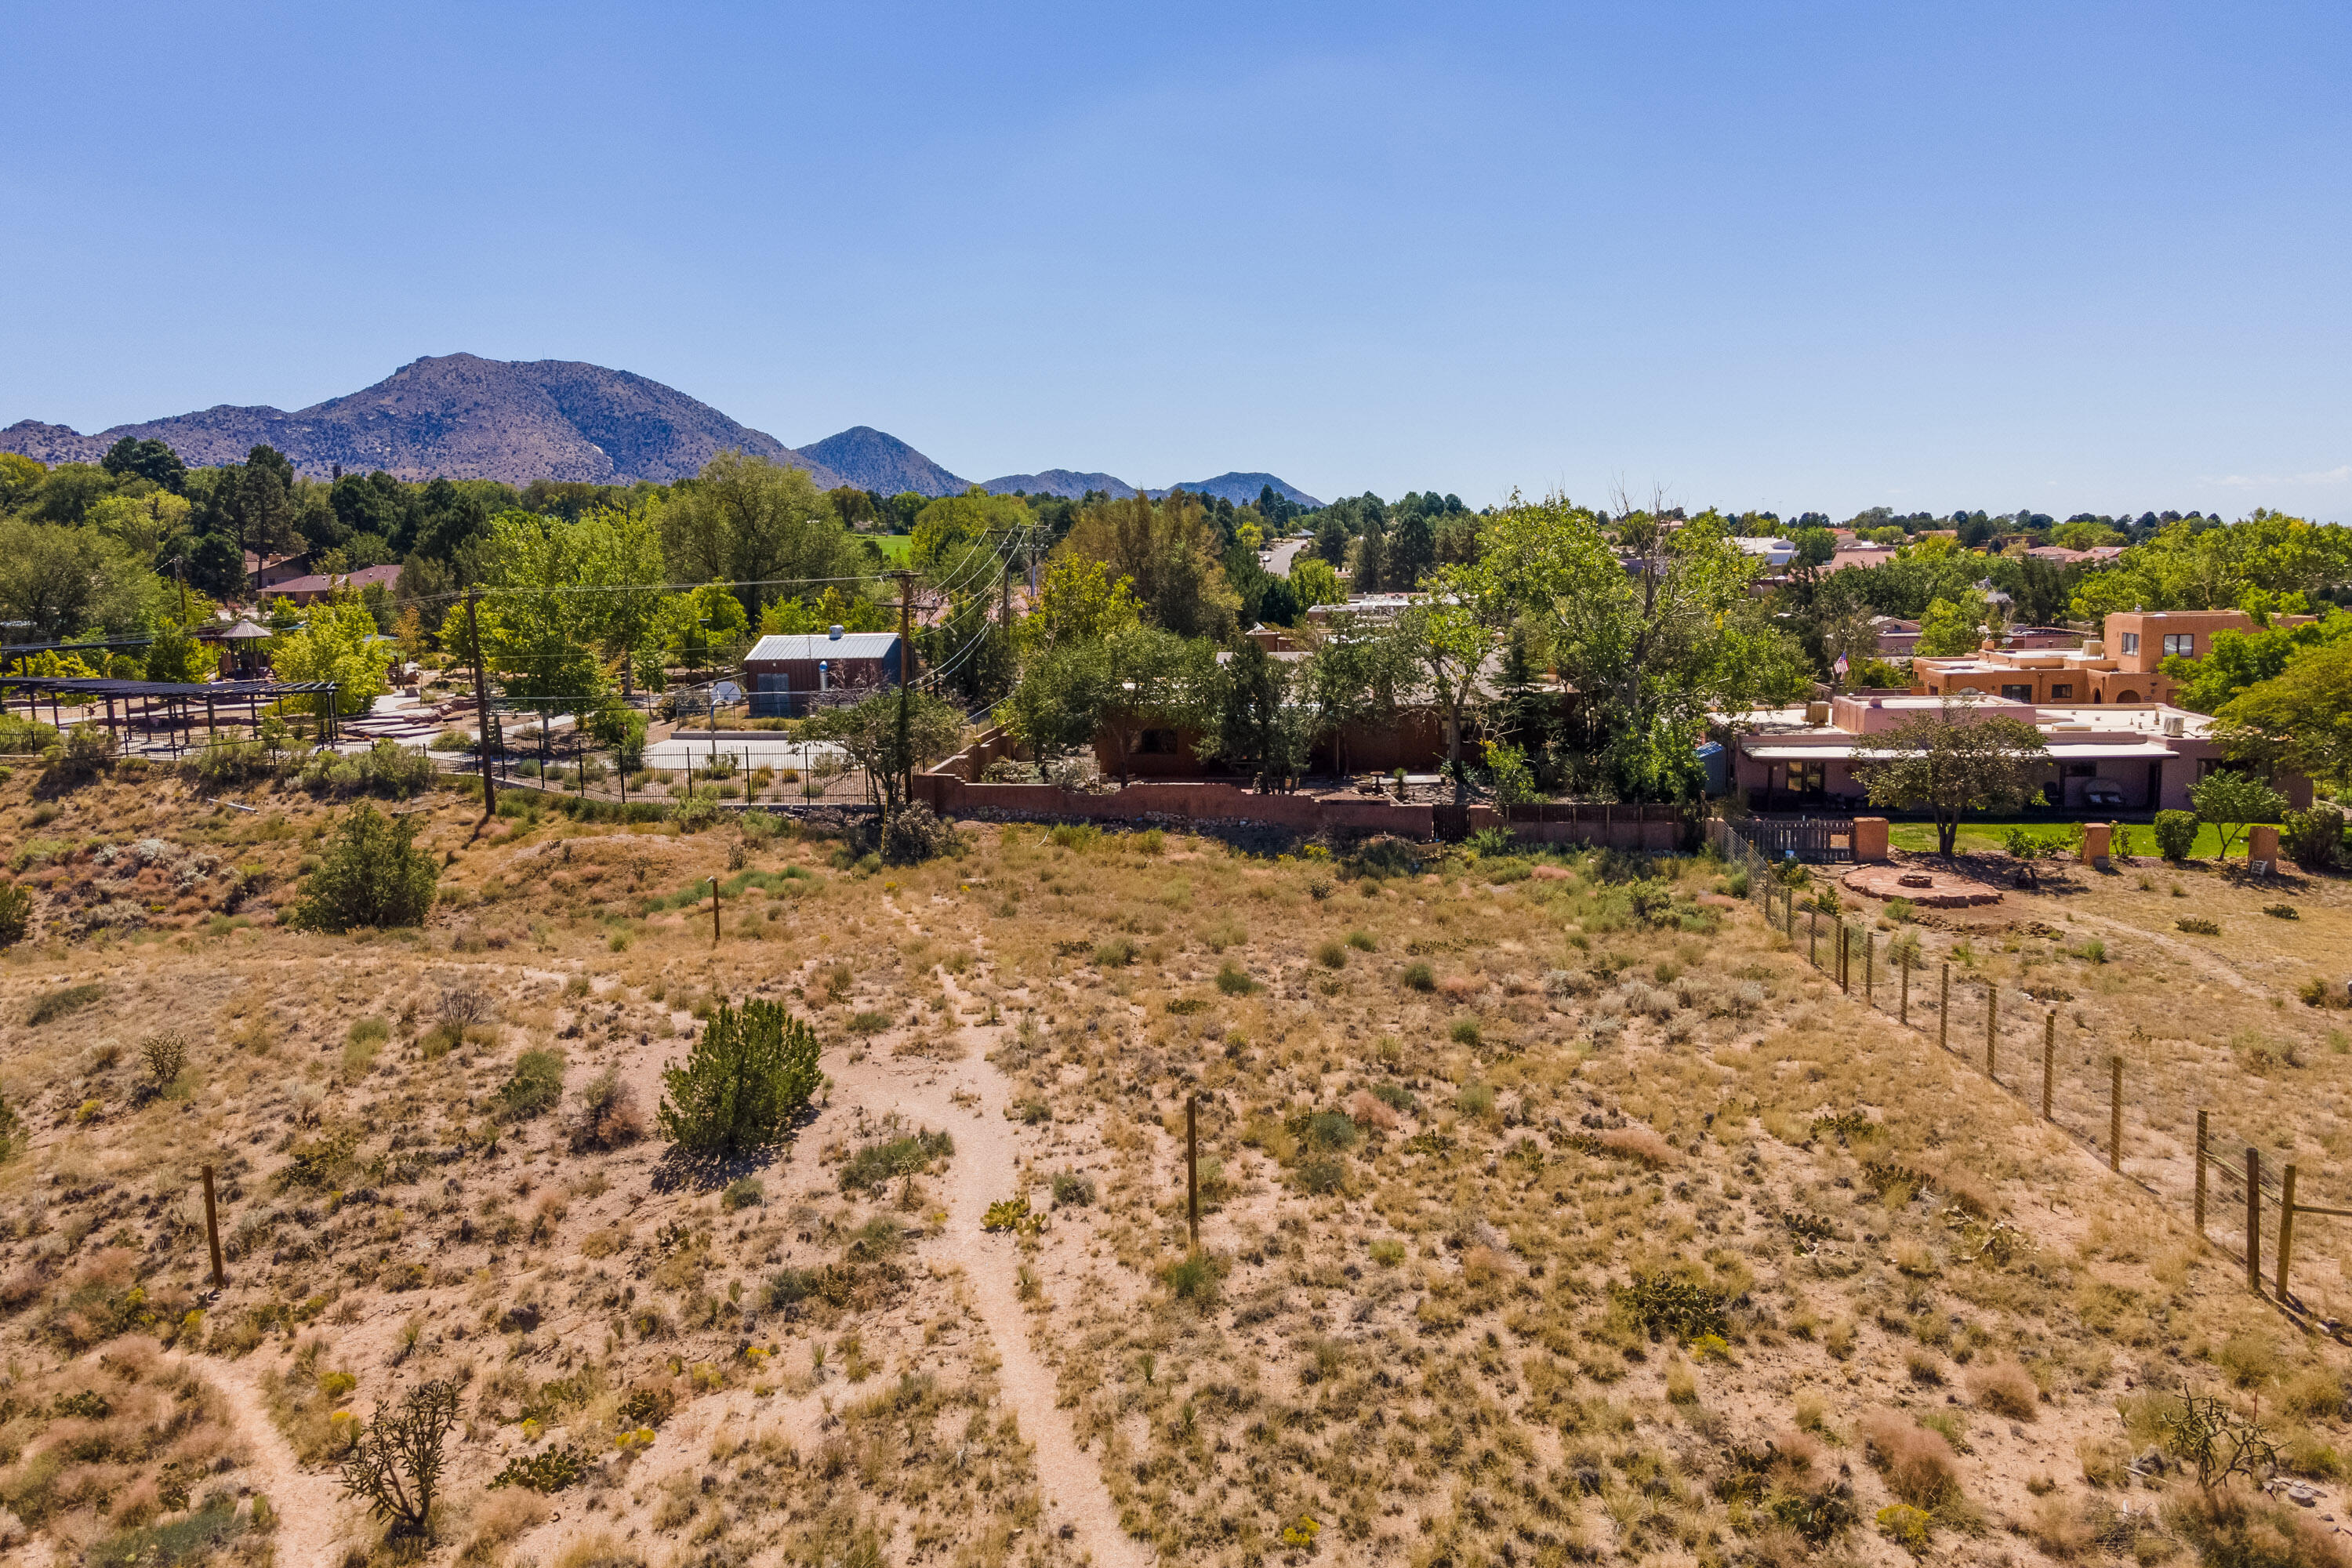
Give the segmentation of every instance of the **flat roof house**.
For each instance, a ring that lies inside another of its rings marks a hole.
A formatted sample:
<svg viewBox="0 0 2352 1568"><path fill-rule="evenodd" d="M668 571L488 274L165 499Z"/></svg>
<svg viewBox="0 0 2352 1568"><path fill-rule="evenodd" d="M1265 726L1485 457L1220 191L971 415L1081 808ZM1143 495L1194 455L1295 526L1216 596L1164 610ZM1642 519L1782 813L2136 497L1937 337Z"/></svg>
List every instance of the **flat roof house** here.
<svg viewBox="0 0 2352 1568"><path fill-rule="evenodd" d="M765 635L752 647L742 663L751 717L801 717L816 707L856 701L878 689L899 683L902 648L896 632Z"/></svg>
<svg viewBox="0 0 2352 1568"><path fill-rule="evenodd" d="M2169 656L2201 659L2210 652L2212 637L2220 631L2253 629L2252 617L2239 610L2111 613L2105 618L2105 637L2086 642L2080 649L1985 647L1973 654L1950 658L1916 658L1913 667L1913 691L1932 696L1969 691L2024 703L2165 703L2177 686L2160 668ZM2278 625L2296 625L2296 617L2280 617Z"/></svg>

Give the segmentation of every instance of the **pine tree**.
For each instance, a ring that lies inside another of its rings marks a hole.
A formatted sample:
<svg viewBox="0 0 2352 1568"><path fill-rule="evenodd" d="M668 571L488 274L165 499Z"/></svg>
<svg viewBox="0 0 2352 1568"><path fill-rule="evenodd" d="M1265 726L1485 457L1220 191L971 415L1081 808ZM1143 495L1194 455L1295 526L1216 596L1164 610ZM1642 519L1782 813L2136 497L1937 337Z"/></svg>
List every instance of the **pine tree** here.
<svg viewBox="0 0 2352 1568"><path fill-rule="evenodd" d="M692 1153L730 1158L745 1149L780 1143L821 1082L818 1041L812 1027L773 1001L751 1000L740 1010L719 1004L683 1066L666 1067L657 1121L663 1134Z"/></svg>

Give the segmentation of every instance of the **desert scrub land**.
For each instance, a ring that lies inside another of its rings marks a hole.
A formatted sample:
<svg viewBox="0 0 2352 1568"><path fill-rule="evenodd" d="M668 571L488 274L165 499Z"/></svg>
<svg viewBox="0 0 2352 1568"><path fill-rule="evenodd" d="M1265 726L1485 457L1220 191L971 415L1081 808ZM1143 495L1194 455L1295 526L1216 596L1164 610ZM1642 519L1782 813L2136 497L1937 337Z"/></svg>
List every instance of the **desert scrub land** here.
<svg viewBox="0 0 2352 1568"><path fill-rule="evenodd" d="M269 788L208 804L168 778L33 800L22 780L0 786L0 826L39 906L35 938L0 956L0 1094L17 1120L0 1176L0 1529L26 1561L532 1563L1467 1563L2171 1560L2332 1563L2346 1428L2341 1350L2259 1299L2182 1216L1947 1054L1814 971L1712 860L1305 845L1261 854L1181 834L966 825L959 856L867 870L833 841L757 817L694 833L516 809L490 825L447 793L404 808L440 866L441 899L421 930L326 937L278 921L344 806ZM1979 973L2078 992L2089 1037L2193 1018L2200 1075L2244 1119L2332 1134L2336 1012L2294 990L2344 931L2340 886L2305 888L2298 954L2272 942L2239 987L2166 960L2167 870L2020 897L1967 930L1912 925L1929 963L1965 943ZM656 1125L663 1082L719 1003L782 1001L817 1029L826 1085L784 1148L720 1166L678 1160ZM431 1389L452 1398L443 1482L423 1537L401 1537L336 1484L374 1422ZM2253 1420L2314 1507L2193 1473L2200 1441L2183 1392ZM210 1289L198 1167L215 1166L227 1287ZM1200 1246L1186 1233L1186 1099L1202 1147ZM2220 882L2197 895L2229 942L2243 922ZM2311 1268L2332 1273L2341 1247L2310 1220ZM2219 1028L2295 1046L2211 1051ZM2064 956L2099 918L2107 960Z"/></svg>

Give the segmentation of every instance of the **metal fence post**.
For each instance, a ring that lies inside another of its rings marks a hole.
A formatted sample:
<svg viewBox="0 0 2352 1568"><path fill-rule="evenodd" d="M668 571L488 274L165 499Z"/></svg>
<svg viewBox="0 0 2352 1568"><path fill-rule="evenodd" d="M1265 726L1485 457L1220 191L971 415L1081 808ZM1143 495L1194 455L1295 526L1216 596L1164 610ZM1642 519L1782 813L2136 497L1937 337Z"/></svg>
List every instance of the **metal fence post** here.
<svg viewBox="0 0 2352 1568"><path fill-rule="evenodd" d="M2259 1248L2260 1228L2259 1202L2260 1155L2257 1150L2250 1146L2245 1152L2246 1218L2246 1267L2249 1289L2258 1294L2261 1290Z"/></svg>
<svg viewBox="0 0 2352 1568"><path fill-rule="evenodd" d="M1949 996L1950 993L1950 964L1947 960L1942 965L1939 1001L1938 1048L1948 1049Z"/></svg>
<svg viewBox="0 0 2352 1568"><path fill-rule="evenodd" d="M2276 1275L2276 1299L2284 1305L2289 1300L2288 1290L2293 1224L2297 1172L2294 1163L2287 1163L2284 1168L2282 1181L2281 1215L2277 1248Z"/></svg>

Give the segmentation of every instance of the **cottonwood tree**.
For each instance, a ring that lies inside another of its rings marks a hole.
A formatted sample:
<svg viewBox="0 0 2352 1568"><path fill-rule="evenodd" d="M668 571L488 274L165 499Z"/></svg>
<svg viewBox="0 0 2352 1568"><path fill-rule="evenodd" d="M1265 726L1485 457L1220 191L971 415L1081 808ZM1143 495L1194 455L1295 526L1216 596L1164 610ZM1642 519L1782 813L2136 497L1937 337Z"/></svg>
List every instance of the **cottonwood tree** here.
<svg viewBox="0 0 2352 1568"><path fill-rule="evenodd" d="M1397 616L1391 633L1398 657L1410 660L1444 721L1449 772L1454 780L1457 802L1467 793L1463 769L1465 733L1472 714L1488 697L1485 678L1501 660L1505 649L1495 625L1502 605L1486 581L1471 573L1442 568L1431 577L1432 596Z"/></svg>
<svg viewBox="0 0 2352 1568"><path fill-rule="evenodd" d="M793 596L803 584L859 578L868 574L868 557L804 470L730 450L715 455L694 479L677 482L657 514L662 547L670 567L687 581L735 583L746 610L754 614L769 599Z"/></svg>
<svg viewBox="0 0 2352 1568"><path fill-rule="evenodd" d="M822 708L803 722L803 738L839 745L853 763L864 769L886 821L895 819L906 804L904 784L909 771L952 751L963 732L962 714L950 703L929 692L916 690L905 693L905 735L901 740L901 692L895 687L881 687L857 703Z"/></svg>
<svg viewBox="0 0 2352 1568"><path fill-rule="evenodd" d="M819 1043L810 1024L791 1016L780 1003L753 999L740 1010L722 1003L716 1008L684 1064L664 1068L664 1096L656 1118L662 1133L691 1154L730 1159L745 1150L780 1143L821 1083Z"/></svg>
<svg viewBox="0 0 2352 1568"><path fill-rule="evenodd" d="M2046 742L2035 727L2008 717L1982 715L1973 693L1946 698L1937 710L1916 713L1886 731L1864 735L1855 746L1852 766L1864 783L1871 805L1908 808L1924 805L1934 816L1940 855L1953 856L1961 816L1970 810L2010 809L2023 804L2034 791L2036 779L2049 764Z"/></svg>
<svg viewBox="0 0 2352 1568"><path fill-rule="evenodd" d="M2283 766L2314 778L2352 781L2352 638L2314 647L2294 657L2278 675L2249 687L2220 708L2215 729L2234 758L2273 768Z"/></svg>

